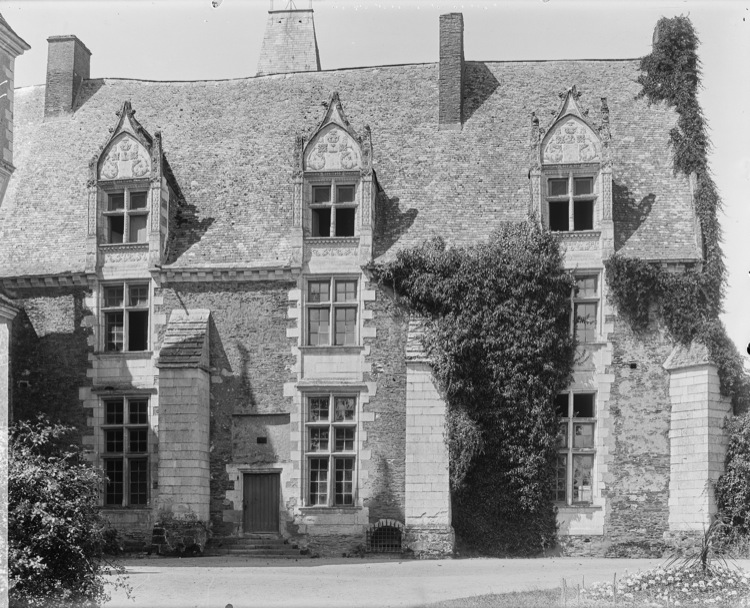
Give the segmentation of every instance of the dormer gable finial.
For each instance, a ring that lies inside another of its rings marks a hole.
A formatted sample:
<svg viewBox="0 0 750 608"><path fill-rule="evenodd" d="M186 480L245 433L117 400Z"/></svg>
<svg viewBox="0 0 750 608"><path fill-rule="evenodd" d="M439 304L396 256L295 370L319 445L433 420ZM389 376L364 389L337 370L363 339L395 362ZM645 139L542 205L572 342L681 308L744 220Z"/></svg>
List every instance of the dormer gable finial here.
<svg viewBox="0 0 750 608"><path fill-rule="evenodd" d="M320 104L327 108L323 118L304 143L302 157L303 171L355 170L368 173L371 169L371 137L369 131L365 130L365 137L359 136L352 127L344 111L338 92L334 91L330 96L329 102Z"/></svg>
<svg viewBox="0 0 750 608"><path fill-rule="evenodd" d="M118 118L116 125L108 130L110 134L107 140L90 162L91 181L131 178L158 178L161 174L160 162L161 152L160 137L158 146L159 150L154 154L154 139L135 117L135 112L129 100L125 100L115 113Z"/></svg>

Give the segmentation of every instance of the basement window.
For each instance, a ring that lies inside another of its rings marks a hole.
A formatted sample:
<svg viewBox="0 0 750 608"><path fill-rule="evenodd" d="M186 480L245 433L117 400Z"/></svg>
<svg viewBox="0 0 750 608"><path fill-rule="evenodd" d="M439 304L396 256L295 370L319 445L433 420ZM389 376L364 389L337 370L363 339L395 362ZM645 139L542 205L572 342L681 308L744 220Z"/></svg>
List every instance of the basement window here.
<svg viewBox="0 0 750 608"><path fill-rule="evenodd" d="M122 283L104 285L102 289L102 309L104 344L104 351L109 352L138 351L147 351L149 346L149 283L132 283L126 282Z"/></svg>
<svg viewBox="0 0 750 608"><path fill-rule="evenodd" d="M400 553L402 549L402 532L397 526L384 525L367 532L367 551L374 553Z"/></svg>

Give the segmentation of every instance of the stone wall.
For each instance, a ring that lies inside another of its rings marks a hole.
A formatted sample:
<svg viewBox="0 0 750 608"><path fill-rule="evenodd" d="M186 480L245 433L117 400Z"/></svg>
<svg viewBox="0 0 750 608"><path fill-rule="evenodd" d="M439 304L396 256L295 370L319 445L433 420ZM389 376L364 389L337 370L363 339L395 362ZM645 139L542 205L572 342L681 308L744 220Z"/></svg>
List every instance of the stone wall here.
<svg viewBox="0 0 750 608"><path fill-rule="evenodd" d="M614 376L608 408L609 456L608 472L604 479L603 495L606 501L604 533L609 545L606 551L607 556L625 557L660 556L663 550L662 537L668 527L669 501L670 447L669 434L670 420L669 377L663 366L673 347L662 328L653 323L646 334L634 335L624 320L616 319L614 331L610 336L613 347L611 372Z"/></svg>
<svg viewBox="0 0 750 608"><path fill-rule="evenodd" d="M449 479L449 454L444 438L446 406L435 387L429 362L421 361L409 361L407 365L406 484L406 532L405 545L420 557L433 557L449 555L453 552L454 539L451 523L451 503Z"/></svg>
<svg viewBox="0 0 750 608"><path fill-rule="evenodd" d="M85 305L86 291L79 288L61 288L53 291L40 289L19 291L16 304L21 310L14 321L11 342L13 413L15 419L31 419L43 412L53 420L74 426L82 432L86 429L86 417L93 413L82 408L79 398L79 388L92 385L89 376L89 355L93 347L93 330L94 318Z"/></svg>
<svg viewBox="0 0 750 608"><path fill-rule="evenodd" d="M715 483L723 472L727 438L724 428L724 421L732 412L730 399L721 396L717 369L712 365L699 365L670 370L670 395L672 403L670 437L672 447L669 510L669 531L691 531L699 533L708 528L716 509L713 487Z"/></svg>
<svg viewBox="0 0 750 608"><path fill-rule="evenodd" d="M194 519L205 524L209 518L209 394L208 372L200 369L167 369L161 368L159 382L160 395L159 426L159 482L158 519L162 519L163 514L169 513L174 520Z"/></svg>
<svg viewBox="0 0 750 608"><path fill-rule="evenodd" d="M227 492L237 481L228 477L226 466L234 460L233 441L250 433L245 427L246 416L258 414L285 414L289 412L288 400L283 395L284 383L293 380L290 370L293 363L287 331L287 297L291 283L265 282L184 283L156 290L157 313L164 321L173 309L204 309L212 311L209 325L210 365L210 514L214 535L230 534L235 531L234 514L241 513L242 505L227 500ZM159 345L163 337L163 327L157 339ZM230 515L225 523L225 511ZM255 429L257 435L263 429Z"/></svg>
<svg viewBox="0 0 750 608"><path fill-rule="evenodd" d="M370 373L365 375L365 380L376 382L376 390L363 410L374 415L374 420L362 424L368 438L363 447L369 451L369 460L366 464L368 497L364 502L369 509L369 523L374 523L382 519L392 519L405 523L405 496L406 452L405 438L406 426L406 371L405 350L408 326L407 319L384 291L371 285L375 292L375 300L366 304L373 318L365 321L365 327L375 327L375 337L364 341L371 351L366 359L370 366Z"/></svg>

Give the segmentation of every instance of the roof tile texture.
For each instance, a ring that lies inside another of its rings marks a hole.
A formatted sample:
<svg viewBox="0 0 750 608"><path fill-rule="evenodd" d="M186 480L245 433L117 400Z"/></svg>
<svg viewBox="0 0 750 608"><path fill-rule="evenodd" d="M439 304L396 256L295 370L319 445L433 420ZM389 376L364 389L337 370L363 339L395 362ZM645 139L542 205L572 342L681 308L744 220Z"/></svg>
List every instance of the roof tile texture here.
<svg viewBox="0 0 750 608"><path fill-rule="evenodd" d="M123 100L130 99L141 124L151 133L162 130L165 153L185 198L185 210L170 263L177 267L232 265L249 267L290 265L295 135L309 136L326 111L322 104L337 90L348 118L358 133L368 124L372 128L373 165L383 192L378 196L374 256L389 260L397 249L440 234L450 243L465 244L485 237L502 222L525 220L529 202L529 131L531 111L537 112L542 127L548 127L560 105L559 93L576 84L592 121L597 122L600 97L608 97L612 138L616 246L625 254L656 259L698 258L688 179L673 175L668 134L677 117L671 109L637 99L638 60L466 63L463 130L438 130L438 64L394 66L291 74L226 81L150 82L127 80L92 80L84 82L74 115L43 121L44 86L19 89L16 93L16 168L0 211L0 276L50 274L84 270L88 163L107 140Z"/></svg>

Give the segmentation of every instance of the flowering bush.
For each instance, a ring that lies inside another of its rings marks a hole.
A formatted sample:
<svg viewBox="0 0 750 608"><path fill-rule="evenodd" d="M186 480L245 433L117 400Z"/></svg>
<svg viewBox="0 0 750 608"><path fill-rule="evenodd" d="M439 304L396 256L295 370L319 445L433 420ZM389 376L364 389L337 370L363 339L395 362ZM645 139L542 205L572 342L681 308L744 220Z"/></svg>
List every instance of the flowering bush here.
<svg viewBox="0 0 750 608"><path fill-rule="evenodd" d="M750 607L750 573L734 568L722 566L711 566L705 570L694 567L685 569L667 568L658 568L625 576L617 582L617 603L658 607L701 606L715 606L725 608L739 608ZM580 591L587 604L597 606L614 601L614 592L613 583L596 583Z"/></svg>

